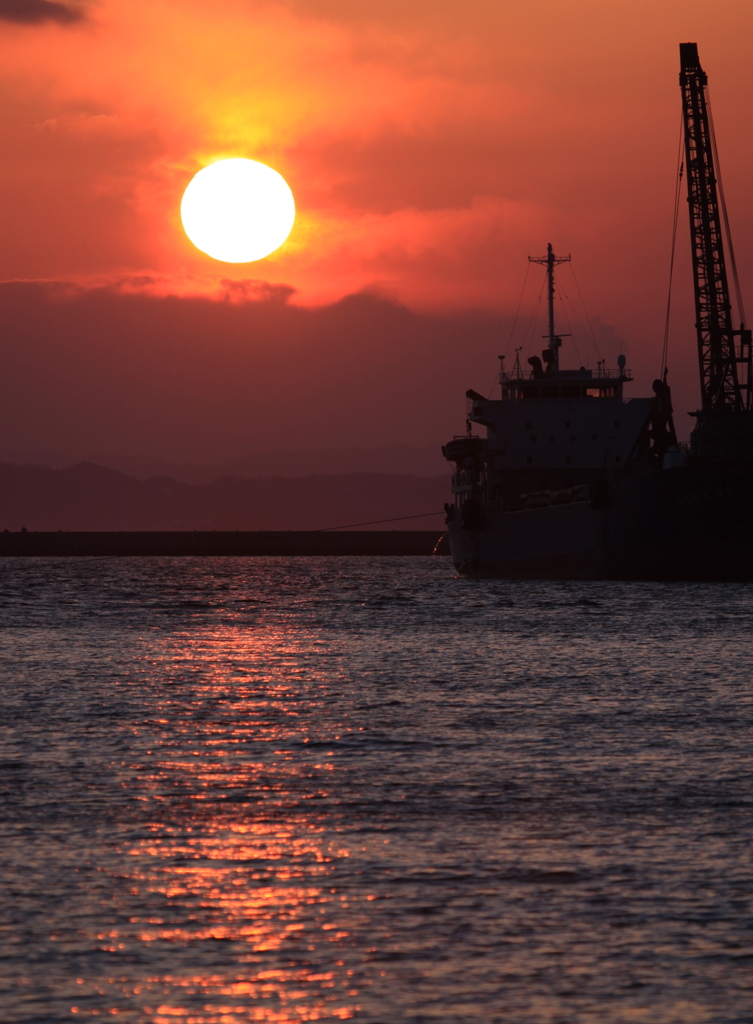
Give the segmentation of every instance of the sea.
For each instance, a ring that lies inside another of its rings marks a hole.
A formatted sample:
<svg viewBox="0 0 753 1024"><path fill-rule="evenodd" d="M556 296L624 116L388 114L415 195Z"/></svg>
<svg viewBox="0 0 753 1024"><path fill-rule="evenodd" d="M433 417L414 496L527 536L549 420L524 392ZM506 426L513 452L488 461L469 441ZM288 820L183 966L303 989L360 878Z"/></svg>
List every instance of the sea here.
<svg viewBox="0 0 753 1024"><path fill-rule="evenodd" d="M380 1024L751 1024L753 1012L753 584L468 581L455 576L449 558L5 558L0 564L0 1022L46 1024L91 1019L153 1024L225 1024L357 1021Z"/></svg>

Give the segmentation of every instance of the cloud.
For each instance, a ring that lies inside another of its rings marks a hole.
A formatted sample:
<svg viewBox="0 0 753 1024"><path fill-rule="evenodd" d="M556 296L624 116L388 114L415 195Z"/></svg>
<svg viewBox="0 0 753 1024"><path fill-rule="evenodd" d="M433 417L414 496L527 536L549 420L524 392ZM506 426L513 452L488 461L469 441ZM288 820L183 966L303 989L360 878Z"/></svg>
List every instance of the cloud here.
<svg viewBox="0 0 753 1024"><path fill-rule="evenodd" d="M419 313L375 294L357 294L315 309L294 305L279 288L249 281L246 301L231 291L227 301L218 298L147 294L142 290L86 289L41 282L0 283L0 364L3 368L3 400L0 404L0 447L20 451L62 450L77 453L102 451L181 462L220 462L258 452L285 452L407 444L413 447L439 446L464 428L467 387L488 393L495 384L498 357L510 339L512 317L485 311ZM596 325L601 351L613 366L622 344L605 325ZM575 334L567 343L566 365L576 363L570 345L577 341L582 359L588 342ZM635 384L633 394L644 394L649 385ZM676 408L688 408L677 395Z"/></svg>
<svg viewBox="0 0 753 1024"><path fill-rule="evenodd" d="M79 7L56 0L0 0L0 20L21 24L36 24L51 21L61 24L70 24L84 20L84 13Z"/></svg>
<svg viewBox="0 0 753 1024"><path fill-rule="evenodd" d="M591 311L606 318L630 339L653 338L663 322L677 132L677 39L703 38L702 58L713 78L718 134L736 237L753 233L753 203L747 179L751 140L738 130L751 104L744 49L753 15L751 0L728 0L709 22L707 0L637 0L631 4L584 0L549 5L543 22L538 6L481 0L277 0L99 0L95 31L70 31L60 47L60 29L0 32L0 119L3 123L1 279L128 280L131 291L215 294L221 277L241 283L221 289L232 307L257 294L241 279L258 275L296 289L290 306L321 305L366 288L420 310L478 308L514 312L529 254L541 252L547 241L572 255ZM270 164L286 177L296 197L297 222L287 244L259 266L219 265L190 245L178 216L182 192L197 169L223 156L248 156ZM70 11L94 11L84 0L59 0ZM678 309L692 309L692 297L676 292ZM680 267L677 288L688 287L691 274Z"/></svg>
<svg viewBox="0 0 753 1024"><path fill-rule="evenodd" d="M263 297L247 300L147 295L143 293L21 282L0 285L0 357L8 399L0 404L0 447L24 451L58 448L79 453L96 450L157 456L176 462L223 461L253 452L379 446L397 443L438 446L464 427L466 386L487 389L495 372L498 339L510 332L507 320L490 314L421 315L381 298L359 294L314 310L290 304L272 286L264 293L263 282L250 282L249 291Z"/></svg>

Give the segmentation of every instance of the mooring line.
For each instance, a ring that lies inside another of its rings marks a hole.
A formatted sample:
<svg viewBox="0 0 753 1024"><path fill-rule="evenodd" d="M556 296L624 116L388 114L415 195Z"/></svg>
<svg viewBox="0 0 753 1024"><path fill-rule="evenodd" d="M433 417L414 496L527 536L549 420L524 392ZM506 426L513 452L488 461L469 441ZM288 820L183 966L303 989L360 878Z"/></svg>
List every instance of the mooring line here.
<svg viewBox="0 0 753 1024"><path fill-rule="evenodd" d="M419 518L425 518L431 516L442 515L440 510L435 512L394 518L353 524L349 524L312 531L313 532L328 532L362 526L393 522Z"/></svg>

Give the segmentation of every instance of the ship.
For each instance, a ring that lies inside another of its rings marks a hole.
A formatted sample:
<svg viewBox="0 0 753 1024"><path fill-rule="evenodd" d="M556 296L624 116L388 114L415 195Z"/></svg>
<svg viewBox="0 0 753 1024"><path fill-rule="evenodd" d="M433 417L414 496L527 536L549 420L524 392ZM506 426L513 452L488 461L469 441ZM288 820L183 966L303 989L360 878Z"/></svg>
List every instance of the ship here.
<svg viewBox="0 0 753 1024"><path fill-rule="evenodd" d="M545 256L528 258L546 268L548 319L547 347L521 365L519 350L510 370L501 362L498 398L468 389L466 431L443 446L443 455L453 466L452 501L445 505L447 532L452 560L459 576L513 579L753 581L753 365L751 331L745 325L709 104L708 85L695 42L680 44L683 135L675 210L675 234L683 169L687 186L701 401L688 445L678 442L666 365L666 336L662 370L649 397L629 397L632 376L622 355L612 369L601 359L595 368L560 366L564 335L555 326L555 269L571 257L556 255L550 243ZM727 270L729 257L738 299L739 319L733 321Z"/></svg>

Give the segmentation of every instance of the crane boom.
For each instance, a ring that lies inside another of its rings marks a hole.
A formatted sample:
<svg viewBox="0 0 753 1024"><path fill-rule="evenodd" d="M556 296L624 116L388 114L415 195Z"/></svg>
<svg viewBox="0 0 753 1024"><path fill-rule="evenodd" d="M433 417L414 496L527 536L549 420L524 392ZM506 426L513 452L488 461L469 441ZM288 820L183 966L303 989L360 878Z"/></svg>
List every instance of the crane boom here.
<svg viewBox="0 0 753 1024"><path fill-rule="evenodd" d="M696 43L682 43L680 47L681 66L680 79L683 101L684 141L694 285L697 336L702 398L702 413L731 414L742 413L751 410L751 333L741 324L739 331L733 328L717 183L718 171L708 100L707 77L700 64Z"/></svg>

